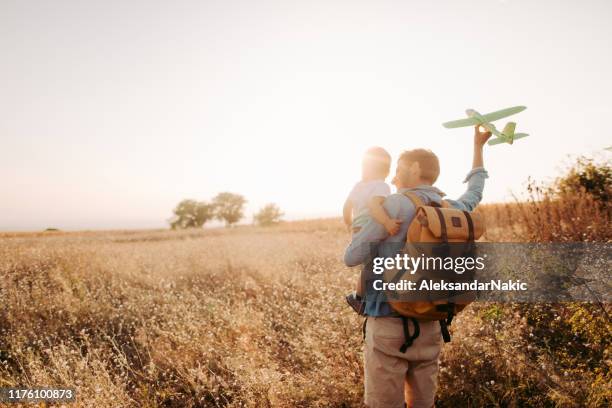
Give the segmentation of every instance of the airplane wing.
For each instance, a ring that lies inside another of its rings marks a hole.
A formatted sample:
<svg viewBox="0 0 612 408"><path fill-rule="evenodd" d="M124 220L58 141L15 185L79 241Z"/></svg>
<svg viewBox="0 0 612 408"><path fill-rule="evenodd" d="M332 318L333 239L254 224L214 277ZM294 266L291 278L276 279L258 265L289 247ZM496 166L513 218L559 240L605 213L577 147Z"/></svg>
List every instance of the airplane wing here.
<svg viewBox="0 0 612 408"><path fill-rule="evenodd" d="M497 138L489 140L487 144L490 145L495 145L503 143L508 143L508 139L504 137L499 137L501 138ZM515 133L513 137L513 141L517 139L523 138L528 136L528 134L522 133Z"/></svg>
<svg viewBox="0 0 612 408"><path fill-rule="evenodd" d="M442 124L445 128L453 128L470 126L474 126L481 123L478 119L474 118L465 118L467 119L463 119L452 121L446 122Z"/></svg>
<svg viewBox="0 0 612 408"><path fill-rule="evenodd" d="M503 143L507 143L507 140L504 138L497 138L489 140L487 144L490 145L495 145Z"/></svg>
<svg viewBox="0 0 612 408"><path fill-rule="evenodd" d="M482 115L484 119L490 122L498 120L521 112L527 108L524 106L517 106L508 108L493 112Z"/></svg>

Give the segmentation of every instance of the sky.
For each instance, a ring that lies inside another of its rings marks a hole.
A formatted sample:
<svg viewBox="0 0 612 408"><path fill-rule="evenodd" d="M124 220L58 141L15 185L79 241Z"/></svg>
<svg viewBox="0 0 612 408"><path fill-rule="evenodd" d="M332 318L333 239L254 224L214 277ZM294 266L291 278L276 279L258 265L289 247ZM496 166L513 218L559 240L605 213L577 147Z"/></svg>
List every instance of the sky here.
<svg viewBox="0 0 612 408"><path fill-rule="evenodd" d="M208 200L221 191L241 193L248 199L246 223L267 202L278 203L288 219L339 216L346 194L360 177L361 154L370 146L383 146L395 158L404 150L420 147L432 149L441 159L441 175L436 185L452 197L464 191L462 180L471 167L472 128L444 129L440 123L464 117L466 107L485 113L517 104L529 108L513 118L518 130L532 135L511 145L499 145L485 149L485 165L489 173L483 202L511 201L513 193L523 192L528 177L546 181L560 175L568 155L597 154L612 143L607 125L612 115L612 1L483 0L465 1L346 1L332 0L110 1L22 1L0 0L0 230L164 228L181 198Z"/></svg>

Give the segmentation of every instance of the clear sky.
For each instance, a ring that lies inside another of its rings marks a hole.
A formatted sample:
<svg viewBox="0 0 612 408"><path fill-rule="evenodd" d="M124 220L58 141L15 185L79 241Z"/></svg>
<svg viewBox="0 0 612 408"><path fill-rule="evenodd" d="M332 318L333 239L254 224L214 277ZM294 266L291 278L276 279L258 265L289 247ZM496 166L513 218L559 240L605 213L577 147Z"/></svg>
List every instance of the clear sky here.
<svg viewBox="0 0 612 408"><path fill-rule="evenodd" d="M267 202L277 202L290 218L339 215L344 198L358 176L362 151L373 145L383 146L396 158L405 148L428 147L439 155L443 171L437 185L452 196L460 194L471 160L471 128L445 130L440 123L463 117L466 107L486 112L517 104L529 107L515 118L518 130L533 135L512 145L495 146L486 152L485 162L491 176L484 195L487 202L511 199L510 191L520 192L529 176L542 180L554 177L568 154L590 154L612 144L609 122L612 115L612 1L573 1L483 0L467 1L345 1L327 0L289 1L168 1L0 0L0 230L120 228L164 227L174 205L183 198L209 199L222 190L246 195L249 215Z"/></svg>

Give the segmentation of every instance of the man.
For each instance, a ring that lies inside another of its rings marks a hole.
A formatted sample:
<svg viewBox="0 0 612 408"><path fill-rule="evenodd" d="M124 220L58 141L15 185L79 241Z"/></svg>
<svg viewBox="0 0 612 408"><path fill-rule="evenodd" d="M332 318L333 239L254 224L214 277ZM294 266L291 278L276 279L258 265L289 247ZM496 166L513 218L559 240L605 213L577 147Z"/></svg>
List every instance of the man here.
<svg viewBox="0 0 612 408"><path fill-rule="evenodd" d="M416 408L433 406L437 387L438 362L442 344L440 324L436 321L420 321L420 334L403 354L399 350L406 340L402 321L386 301L384 293L367 286L365 297L365 313L368 317L365 329L364 368L365 388L365 404L371 408L387 407L392 408L409 407ZM407 191L415 192L425 203L435 202L439 204L444 194L433 185L439 176L439 164L437 156L428 150L418 149L404 152L399 158L395 177L398 193L386 197L383 205L389 217L401 220L401 226L397 235L389 236L384 227L371 218L353 238L345 253L344 260L347 266L365 265L362 273L367 283L373 276L372 260L376 257L394 257L404 248L408 228L415 215L416 209L411 200L403 194ZM487 173L483 166L483 146L491 136L491 132L480 132L477 125L474 137L474 153L472 167L465 180L468 184L467 191L456 200L445 200L453 207L471 212L481 200ZM415 328L409 320L408 331L414 333Z"/></svg>

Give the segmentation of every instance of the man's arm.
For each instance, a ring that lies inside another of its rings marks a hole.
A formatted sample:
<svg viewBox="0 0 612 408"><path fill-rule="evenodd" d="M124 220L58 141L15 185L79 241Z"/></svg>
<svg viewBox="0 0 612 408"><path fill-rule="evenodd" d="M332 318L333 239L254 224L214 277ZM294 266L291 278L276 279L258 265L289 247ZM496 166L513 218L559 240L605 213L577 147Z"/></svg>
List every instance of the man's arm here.
<svg viewBox="0 0 612 408"><path fill-rule="evenodd" d="M473 155L472 170L484 167L483 150L484 145L491 136L491 132L486 130L483 132L480 131L480 126L476 126L474 136L474 148Z"/></svg>
<svg viewBox="0 0 612 408"><path fill-rule="evenodd" d="M388 237L387 232L383 226L370 217L367 223L361 229L358 233L353 235L352 241L346 249L344 256L344 261L347 266L355 266L366 262L374 253L379 243ZM401 207L400 196L393 195L386 198L383 205L383 210L391 217L398 217Z"/></svg>
<svg viewBox="0 0 612 408"><path fill-rule="evenodd" d="M479 126L475 126L472 168L464 181L468 183L467 191L456 200L448 200L452 206L464 210L473 211L482 199L482 194L484 189L485 179L488 178L488 173L484 168L483 149L486 142L491 136L491 132L487 131L481 132Z"/></svg>

